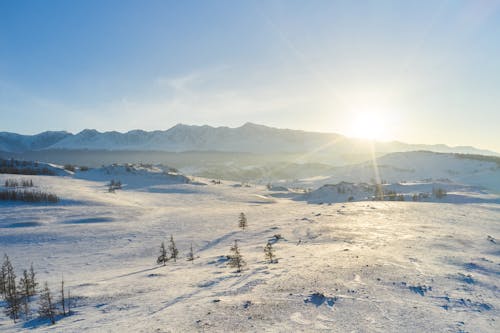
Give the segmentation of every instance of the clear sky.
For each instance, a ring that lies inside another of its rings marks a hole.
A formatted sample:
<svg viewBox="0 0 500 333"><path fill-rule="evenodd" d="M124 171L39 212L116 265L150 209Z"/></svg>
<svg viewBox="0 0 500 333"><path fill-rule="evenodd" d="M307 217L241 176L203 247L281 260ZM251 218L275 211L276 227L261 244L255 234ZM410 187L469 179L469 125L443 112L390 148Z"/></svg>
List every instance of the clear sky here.
<svg viewBox="0 0 500 333"><path fill-rule="evenodd" d="M500 1L237 1L132 1L118 0L50 1L0 0L0 130L30 134L48 130L65 130L77 132L85 128L95 128L99 130L166 129L178 123L239 126L248 121L273 126L362 136L365 131L378 138L399 140L414 143L444 143L454 145L470 145L500 151Z"/></svg>

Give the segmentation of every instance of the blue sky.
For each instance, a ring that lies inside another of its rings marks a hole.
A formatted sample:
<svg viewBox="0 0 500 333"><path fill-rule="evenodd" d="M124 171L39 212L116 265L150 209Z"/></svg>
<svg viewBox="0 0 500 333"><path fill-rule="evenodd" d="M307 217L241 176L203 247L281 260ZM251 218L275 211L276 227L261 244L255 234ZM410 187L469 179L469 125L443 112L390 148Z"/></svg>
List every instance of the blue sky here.
<svg viewBox="0 0 500 333"><path fill-rule="evenodd" d="M332 131L355 136L371 129L376 137L419 143L445 143L453 145L471 145L500 151L500 1L128 1L48 1L0 0L0 131L11 131L29 134L47 130L66 130L77 132L85 128L95 128L99 130L166 129L178 123L238 126L248 121L274 126L319 131Z"/></svg>

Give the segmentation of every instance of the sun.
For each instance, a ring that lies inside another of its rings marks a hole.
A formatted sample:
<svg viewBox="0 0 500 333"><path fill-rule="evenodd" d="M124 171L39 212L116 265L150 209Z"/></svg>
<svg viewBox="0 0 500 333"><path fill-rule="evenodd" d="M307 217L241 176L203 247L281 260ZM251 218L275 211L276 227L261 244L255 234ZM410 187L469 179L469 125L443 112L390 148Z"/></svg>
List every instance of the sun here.
<svg viewBox="0 0 500 333"><path fill-rule="evenodd" d="M376 140L383 140L387 139L387 130L385 126L386 122L382 115L380 113L370 112L362 112L360 113L356 113L352 119L351 123L351 127L348 133L349 136L363 139Z"/></svg>

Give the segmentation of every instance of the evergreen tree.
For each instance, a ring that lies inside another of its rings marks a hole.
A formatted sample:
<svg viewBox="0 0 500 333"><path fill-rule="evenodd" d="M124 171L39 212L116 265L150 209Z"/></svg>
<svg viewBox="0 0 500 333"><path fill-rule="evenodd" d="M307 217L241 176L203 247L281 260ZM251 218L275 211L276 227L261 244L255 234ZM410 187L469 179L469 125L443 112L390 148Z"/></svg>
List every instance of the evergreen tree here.
<svg viewBox="0 0 500 333"><path fill-rule="evenodd" d="M245 265L245 261L244 261L239 249L238 244L236 239L233 246L229 249L233 253L228 256L229 260L228 263L229 267L236 268L238 273L242 271L243 266Z"/></svg>
<svg viewBox="0 0 500 333"><path fill-rule="evenodd" d="M21 298L17 291L14 280L12 287L14 289L9 289L5 297L6 306L5 307L5 312L7 316L14 320L15 323L18 318L19 318L19 314L21 310Z"/></svg>
<svg viewBox="0 0 500 333"><path fill-rule="evenodd" d="M175 263L178 256L178 249L177 249L172 235L171 234L170 241L169 249L170 253L170 258L174 260Z"/></svg>
<svg viewBox="0 0 500 333"><path fill-rule="evenodd" d="M239 218L239 227L244 231L247 226L247 219L244 213L242 213L244 212L240 213Z"/></svg>
<svg viewBox="0 0 500 333"><path fill-rule="evenodd" d="M44 287L40 295L39 304L39 310L38 310L40 318L46 318L50 319L51 323L55 325L56 308L49 288L47 282L45 282Z"/></svg>
<svg viewBox="0 0 500 333"><path fill-rule="evenodd" d="M36 289L38 285L38 284L36 281L36 274L33 267L33 265L31 262L29 275L30 289L30 296L32 296L36 294Z"/></svg>
<svg viewBox="0 0 500 333"><path fill-rule="evenodd" d="M5 260L1 267L0 272L0 296L5 297L7 288L7 282L6 269Z"/></svg>
<svg viewBox="0 0 500 333"><path fill-rule="evenodd" d="M31 296L31 286L30 277L28 272L25 268L25 270L23 270L23 274L19 282L19 289L20 293L27 296Z"/></svg>
<svg viewBox="0 0 500 333"><path fill-rule="evenodd" d="M4 255L4 262L1 269L5 271L5 293L4 297L6 304L5 313L11 318L15 321L19 318L20 306L20 298L16 286L16 276L12 265L7 255Z"/></svg>
<svg viewBox="0 0 500 333"><path fill-rule="evenodd" d="M267 243L264 249L265 258L270 261L269 262L269 263L273 263L277 262L275 258L274 251L270 242L267 242Z"/></svg>
<svg viewBox="0 0 500 333"><path fill-rule="evenodd" d="M160 254L157 259L157 264L163 264L163 266L165 266L167 261L170 259L167 254L167 250L166 250L164 242L162 241L160 248Z"/></svg>
<svg viewBox="0 0 500 333"><path fill-rule="evenodd" d="M24 270L23 271L23 275L20 279L18 289L19 287L19 293L22 300L24 313L25 317L28 318L30 313L29 312L29 299L31 295L30 278L28 271L26 269Z"/></svg>
<svg viewBox="0 0 500 333"><path fill-rule="evenodd" d="M192 243L191 242L190 250L188 254L187 259L188 261L192 261L194 264L194 255Z"/></svg>
<svg viewBox="0 0 500 333"><path fill-rule="evenodd" d="M8 274L7 276L8 267L11 266L10 260L8 256L4 253L4 260L1 267L0 274L0 289L1 295L5 298L8 288Z"/></svg>
<svg viewBox="0 0 500 333"><path fill-rule="evenodd" d="M64 290L64 278L62 278L61 283L61 303L64 317L65 315L66 317L66 304Z"/></svg>

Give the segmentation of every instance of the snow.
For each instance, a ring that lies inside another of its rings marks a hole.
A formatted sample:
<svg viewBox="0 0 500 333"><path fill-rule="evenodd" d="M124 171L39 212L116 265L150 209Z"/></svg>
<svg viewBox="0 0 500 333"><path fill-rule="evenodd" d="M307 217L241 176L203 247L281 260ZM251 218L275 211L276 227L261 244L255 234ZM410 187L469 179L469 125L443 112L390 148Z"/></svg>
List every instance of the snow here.
<svg viewBox="0 0 500 333"><path fill-rule="evenodd" d="M233 182L212 183L207 179L191 179L159 166L115 165L74 173L63 173L59 176L34 176L0 175L0 185L8 178L29 178L40 188L57 194L62 200L56 204L0 203L0 252L9 255L18 274L33 262L40 281L48 281L51 288L56 291L62 274L75 299L74 315L59 318L55 326L35 320L15 323L0 315L0 332L34 331L39 332L123 332L260 331L461 332L497 332L500 306L498 287L500 244L500 206L497 201L465 200L466 203L429 202L408 202L372 201L318 203L337 191L333 185L313 190L309 195L317 195L313 205L305 200L291 200L300 192L270 191L263 185L238 186ZM495 194L477 185L417 180L440 176L441 171L429 168L433 173L397 171L394 179L414 175L412 182L388 185L398 191L424 191L436 185L447 186L449 196L496 198ZM168 241L170 234L174 236L182 258L163 267L155 264L161 241ZM236 238L248 266L241 274L227 267L226 254ZM279 263L271 264L264 261L263 249L268 240L273 240ZM463 165L463 179L479 165L480 161L459 160ZM118 177L123 183L123 189L109 194L107 184ZM237 228L239 212L245 212L248 219L248 229L244 231ZM193 263L184 260L192 242L196 258ZM360 181L341 184L353 191L361 191ZM489 165L479 170L480 180L488 174ZM445 165L435 164L445 170L455 161L451 158ZM411 165L399 164L400 169L411 169Z"/></svg>

